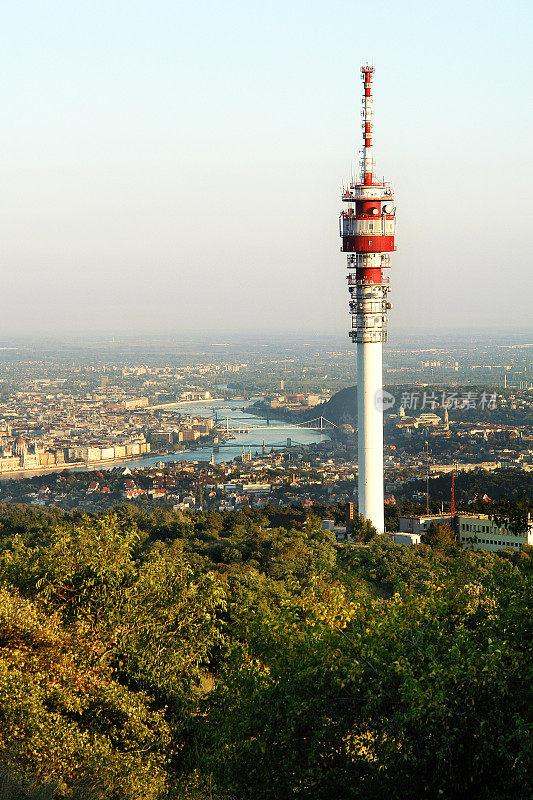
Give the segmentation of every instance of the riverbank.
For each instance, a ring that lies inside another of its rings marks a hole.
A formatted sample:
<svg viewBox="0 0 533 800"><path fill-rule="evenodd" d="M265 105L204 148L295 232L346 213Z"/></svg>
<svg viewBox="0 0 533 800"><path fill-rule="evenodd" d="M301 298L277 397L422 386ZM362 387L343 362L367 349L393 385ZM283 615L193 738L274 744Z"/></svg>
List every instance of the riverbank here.
<svg viewBox="0 0 533 800"><path fill-rule="evenodd" d="M208 400L195 400L173 401L168 401L161 404L149 406L146 407L147 410L155 410L164 408L179 407L195 405L210 405L214 403L224 403L245 402L256 400L260 400L262 398L254 397L250 398L238 397L232 398L211 398Z"/></svg>
<svg viewBox="0 0 533 800"><path fill-rule="evenodd" d="M100 469L108 469L114 466L131 462L133 458L128 457L90 462L67 462L63 464L49 465L31 469L4 472L0 473L0 481L4 480L30 478L67 470L74 471L97 471ZM148 453L138 457L139 461L157 456L157 453Z"/></svg>
<svg viewBox="0 0 533 800"><path fill-rule="evenodd" d="M237 434L231 440L221 444L219 453L215 448L211 439L206 442L197 440L193 447L168 453L152 452L141 456L90 462L75 462L41 467L34 469L0 473L0 481L26 479L68 470L75 472L84 471L105 471L117 466L124 466L133 469L147 469L158 462L201 461L209 461L212 457L217 464L231 461L242 454L242 450L250 448L260 451L263 441L267 449L284 450L287 446L287 438L292 438L292 445L302 445L307 446L330 438L330 432L319 432L296 427L292 430L287 428L282 435L277 427L257 426L256 433L246 418L250 411L255 398L245 400L234 398L222 405L224 417L228 414L230 425L250 431L246 434ZM211 400L196 404L205 408L205 416L214 416L215 409ZM235 402L245 403L245 409L233 407ZM270 419L274 420L278 414L269 414ZM254 417L261 416L252 411Z"/></svg>
<svg viewBox="0 0 533 800"><path fill-rule="evenodd" d="M93 471L106 470L122 464L128 465L135 464L148 460L156 461L172 458L178 462L180 454L188 454L193 453L198 449L198 446L194 448L185 448L182 450L162 453L152 452L140 455L136 457L128 456L121 458L93 461L86 462L82 461L38 467L33 469L21 470L0 473L0 480L29 478L56 472L61 472L66 470L75 471ZM203 449L207 448L211 449L212 444L203 444L199 447Z"/></svg>

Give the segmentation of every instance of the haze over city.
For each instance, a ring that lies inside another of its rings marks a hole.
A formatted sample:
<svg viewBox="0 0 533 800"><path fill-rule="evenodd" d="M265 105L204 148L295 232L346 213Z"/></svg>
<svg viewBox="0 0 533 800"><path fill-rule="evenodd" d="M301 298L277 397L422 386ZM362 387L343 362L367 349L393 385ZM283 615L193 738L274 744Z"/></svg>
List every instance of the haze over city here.
<svg viewBox="0 0 533 800"><path fill-rule="evenodd" d="M434 4L338 2L206 3L196 6L170 2L26 2L5 8L3 29L2 198L0 209L0 264L5 298L1 334L103 331L315 331L347 335L344 262L339 250L337 221L341 183L357 171L360 136L360 63L375 64L376 172L392 177L398 211L397 246L393 267L391 334L417 329L527 329L531 323L530 305L522 299L532 283L525 233L530 215L532 110L523 92L531 77L531 3L514 2L504 11L496 2Z"/></svg>

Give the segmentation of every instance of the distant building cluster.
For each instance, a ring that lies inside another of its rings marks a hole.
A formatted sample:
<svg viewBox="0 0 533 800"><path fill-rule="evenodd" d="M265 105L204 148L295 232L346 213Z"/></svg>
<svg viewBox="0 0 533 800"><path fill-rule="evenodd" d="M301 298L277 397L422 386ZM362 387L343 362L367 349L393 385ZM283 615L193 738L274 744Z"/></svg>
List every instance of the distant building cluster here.
<svg viewBox="0 0 533 800"><path fill-rule="evenodd" d="M204 402L212 397L212 391L190 379L206 369L210 375L215 367L183 367L183 375L174 369L147 366L115 368L50 365L23 365L16 367L22 374L10 392L1 389L9 378L0 378L0 462L0 474L44 471L73 464L101 464L144 457L157 449L175 448L210 434L213 424L212 419L188 418L180 413L179 403ZM32 373L45 368L51 378L32 377ZM173 403L177 406L167 411L168 405ZM223 365L223 375L229 365Z"/></svg>
<svg viewBox="0 0 533 800"><path fill-rule="evenodd" d="M81 461L89 463L139 457L150 453L151 449L150 443L146 442L143 437L139 437L139 440L128 443L113 445L92 446L86 445L78 446L67 448L68 461L71 462Z"/></svg>
<svg viewBox="0 0 533 800"><path fill-rule="evenodd" d="M41 459L43 455L43 451L39 449L36 442L28 444L20 435L13 444L10 444L3 439L1 440L0 449L0 473L13 472L15 471L35 469L41 465Z"/></svg>
<svg viewBox="0 0 533 800"><path fill-rule="evenodd" d="M274 409L296 410L301 411L312 408L325 402L330 398L329 392L323 394L299 392L288 394L279 393L270 396L265 399L265 404Z"/></svg>

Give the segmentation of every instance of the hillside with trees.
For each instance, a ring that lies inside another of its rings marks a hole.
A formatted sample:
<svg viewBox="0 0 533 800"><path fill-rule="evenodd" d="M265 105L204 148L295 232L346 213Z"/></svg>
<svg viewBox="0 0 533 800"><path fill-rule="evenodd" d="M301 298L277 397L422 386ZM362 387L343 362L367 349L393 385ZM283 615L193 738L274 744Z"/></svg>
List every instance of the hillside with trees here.
<svg viewBox="0 0 533 800"><path fill-rule="evenodd" d="M498 400L495 407L476 403L474 407L464 407L451 405L449 409L449 417L452 422L469 422L474 423L489 422L493 424L525 426L531 425L533 417L531 409L522 407L512 408L509 401L510 390L498 390ZM309 420L321 415L336 425L349 424L355 427L357 423L357 385L344 388L334 393L327 402L302 411L277 408L271 413L278 417L297 422ZM419 399L415 415L432 410L429 406L421 408L425 388L429 391L424 384L408 383L410 384L388 385L383 387L395 397L395 403L389 413L397 413L402 401L402 397L413 395ZM491 391L484 385L473 385L457 386L442 385L430 387L439 402L443 393L447 396L453 395L459 399L468 393L477 398ZM260 402L255 406L264 411L266 407ZM443 415L443 408L436 408L436 413ZM409 405L405 412L410 413ZM389 409L385 409L386 416ZM505 401L504 405L501 398Z"/></svg>
<svg viewBox="0 0 533 800"><path fill-rule="evenodd" d="M317 516L300 508L184 513L160 509L149 513L127 505L94 517L6 504L0 507L0 759L5 797L112 798L116 800L234 798L245 800L360 798L517 800L531 795L533 775L531 729L532 552L494 554L460 549L439 530L420 547L401 547L361 529L361 542L338 545ZM320 509L337 519L343 508Z"/></svg>
<svg viewBox="0 0 533 800"><path fill-rule="evenodd" d="M517 502L526 498L533 513L533 472L519 471L515 468L507 468L490 471L484 470L465 472L457 472L454 477L455 491L457 503L470 506L471 510L487 513L491 513L492 501L497 503L508 498ZM438 504L449 502L451 489L451 474L430 478L430 495L432 500ZM426 480L420 479L410 482L409 493L426 491ZM482 500L485 495L488 499Z"/></svg>

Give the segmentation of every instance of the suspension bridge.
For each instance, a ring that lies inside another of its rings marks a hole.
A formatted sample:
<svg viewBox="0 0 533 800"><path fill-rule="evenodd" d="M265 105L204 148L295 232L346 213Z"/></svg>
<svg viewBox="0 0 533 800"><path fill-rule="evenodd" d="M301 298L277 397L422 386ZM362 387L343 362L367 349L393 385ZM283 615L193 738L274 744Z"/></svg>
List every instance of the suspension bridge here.
<svg viewBox="0 0 533 800"><path fill-rule="evenodd" d="M221 432L236 434L249 434L247 433L263 430L287 430L304 429L316 431L325 432L332 430L338 426L324 417L319 417L305 422L288 424L283 425L277 424L271 424L267 417L267 425L254 425L247 427L241 426L231 427L229 417L226 417L225 423L217 423L217 429ZM256 417L250 417L249 420L256 420Z"/></svg>

